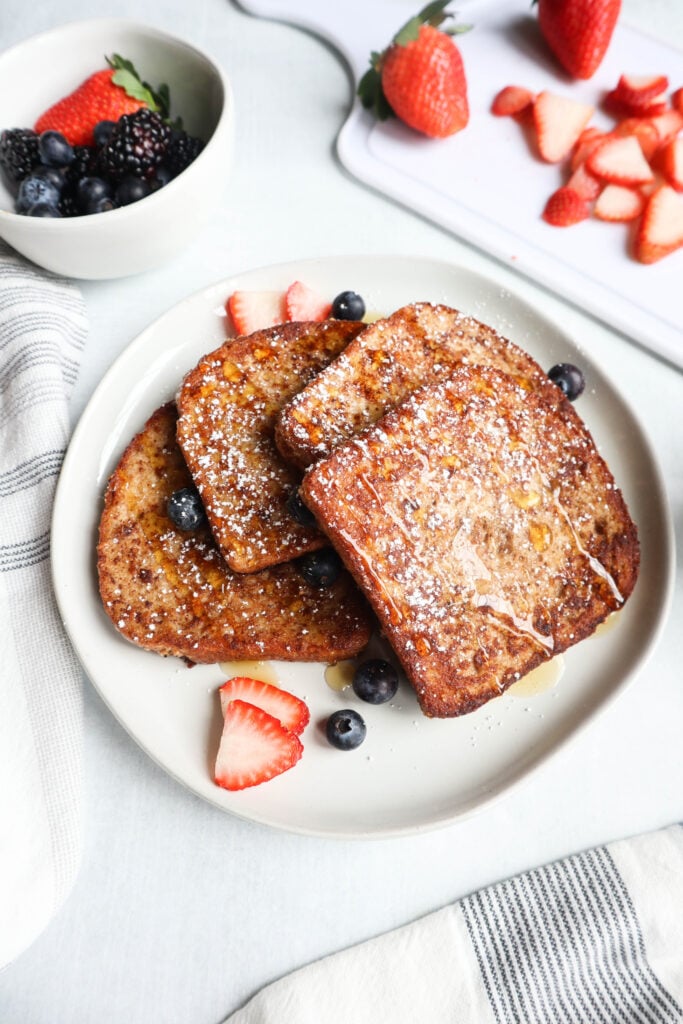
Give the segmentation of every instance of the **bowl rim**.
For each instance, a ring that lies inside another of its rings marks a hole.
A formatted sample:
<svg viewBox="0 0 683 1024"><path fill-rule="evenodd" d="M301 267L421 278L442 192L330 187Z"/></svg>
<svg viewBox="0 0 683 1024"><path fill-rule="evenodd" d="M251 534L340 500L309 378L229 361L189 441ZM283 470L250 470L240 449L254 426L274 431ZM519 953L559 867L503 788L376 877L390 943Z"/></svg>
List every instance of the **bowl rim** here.
<svg viewBox="0 0 683 1024"><path fill-rule="evenodd" d="M110 31L116 29L137 32L142 36L171 43L191 52L206 63L216 77L221 89L219 114L215 125L200 154L189 166L162 188L138 201L106 212L108 218L115 217L119 220L135 215L144 201L148 210L151 201L166 201L176 182L203 158L218 136L228 128L234 116L234 101L230 81L217 59L207 51L157 26L127 18L115 18L103 16L65 22L19 41L0 53L0 66L4 59L46 38L70 34L76 30L103 29ZM102 214L82 214L78 216L59 218L31 218L0 206L0 222L37 225L33 230L62 231L76 231L96 218L99 224Z"/></svg>

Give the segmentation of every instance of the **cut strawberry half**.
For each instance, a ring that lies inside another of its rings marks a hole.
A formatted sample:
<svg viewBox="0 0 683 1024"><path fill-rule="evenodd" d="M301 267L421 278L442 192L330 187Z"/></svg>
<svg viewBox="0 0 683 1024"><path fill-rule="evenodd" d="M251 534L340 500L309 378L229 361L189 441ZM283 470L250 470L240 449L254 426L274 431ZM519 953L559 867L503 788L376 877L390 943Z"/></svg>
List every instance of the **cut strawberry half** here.
<svg viewBox="0 0 683 1024"><path fill-rule="evenodd" d="M278 719L285 728L299 735L311 719L306 703L289 692L269 683L248 677L239 676L230 679L221 686L219 692L222 713L224 717L229 703L234 700L240 700L252 704Z"/></svg>
<svg viewBox="0 0 683 1024"><path fill-rule="evenodd" d="M683 192L683 137L677 137L671 139L663 148L661 153L660 164L661 170L669 185L679 192Z"/></svg>
<svg viewBox="0 0 683 1024"><path fill-rule="evenodd" d="M603 103L604 108L615 117L620 118L636 116L642 117L659 115L669 108L664 96L645 104L626 102L615 89L606 94Z"/></svg>
<svg viewBox="0 0 683 1024"><path fill-rule="evenodd" d="M497 116L514 116L529 108L534 101L534 94L524 87L511 85L503 88L495 97L492 103L491 112Z"/></svg>
<svg viewBox="0 0 683 1024"><path fill-rule="evenodd" d="M303 747L298 737L283 726L279 720L262 709L242 700L231 700L226 709L223 729L215 765L215 781L219 786L232 791L240 790L260 784L281 774L294 766L301 758Z"/></svg>
<svg viewBox="0 0 683 1024"><path fill-rule="evenodd" d="M654 263L682 247L683 243L683 198L667 185L662 185L649 197L636 234L634 252L636 259L645 264Z"/></svg>
<svg viewBox="0 0 683 1024"><path fill-rule="evenodd" d="M282 292L237 290L227 299L226 308L233 322L236 332L241 336L285 322L286 318L285 298Z"/></svg>
<svg viewBox="0 0 683 1024"><path fill-rule="evenodd" d="M322 321L328 318L331 312L331 303L322 297L311 288L300 281L294 281L289 287L286 293L285 300L286 316L289 321Z"/></svg>
<svg viewBox="0 0 683 1024"><path fill-rule="evenodd" d="M683 115L676 108L649 119L656 129L658 133L660 145L664 145L673 138L676 137L683 127Z"/></svg>
<svg viewBox="0 0 683 1024"><path fill-rule="evenodd" d="M588 156L596 149L598 145L608 137L608 134L593 126L589 126L582 132L578 138L571 156L570 166L573 172L580 165L584 163Z"/></svg>
<svg viewBox="0 0 683 1024"><path fill-rule="evenodd" d="M669 81L667 76L660 74L642 76L622 74L614 91L623 103L639 109L643 109L655 102L659 101L668 88Z"/></svg>
<svg viewBox="0 0 683 1024"><path fill-rule="evenodd" d="M631 186L646 184L654 180L654 176L637 139L633 135L623 137L612 137L603 142L587 159L586 164L588 170L597 177L610 183Z"/></svg>
<svg viewBox="0 0 683 1024"><path fill-rule="evenodd" d="M567 182L567 187L575 191L584 199L590 202L596 200L602 189L602 183L587 170L585 163L581 163L575 169Z"/></svg>
<svg viewBox="0 0 683 1024"><path fill-rule="evenodd" d="M651 121L645 118L629 117L616 126L612 134L618 136L632 136L637 139L643 152L644 157L649 161L660 144L659 133Z"/></svg>
<svg viewBox="0 0 683 1024"><path fill-rule="evenodd" d="M594 107L576 100L543 90L536 98L533 108L534 121L538 139L539 152L543 160L553 163L561 160L571 151L594 111Z"/></svg>
<svg viewBox="0 0 683 1024"><path fill-rule="evenodd" d="M557 190L549 197L542 215L544 220L553 226L564 227L573 225L588 218L590 214L590 206L587 200L571 187L563 186Z"/></svg>
<svg viewBox="0 0 683 1024"><path fill-rule="evenodd" d="M681 114L683 114L683 87L677 89L672 93L671 98L671 102L674 109Z"/></svg>
<svg viewBox="0 0 683 1024"><path fill-rule="evenodd" d="M645 200L640 192L620 185L607 184L600 194L594 207L593 214L599 219L612 222L628 222L639 216L643 209Z"/></svg>

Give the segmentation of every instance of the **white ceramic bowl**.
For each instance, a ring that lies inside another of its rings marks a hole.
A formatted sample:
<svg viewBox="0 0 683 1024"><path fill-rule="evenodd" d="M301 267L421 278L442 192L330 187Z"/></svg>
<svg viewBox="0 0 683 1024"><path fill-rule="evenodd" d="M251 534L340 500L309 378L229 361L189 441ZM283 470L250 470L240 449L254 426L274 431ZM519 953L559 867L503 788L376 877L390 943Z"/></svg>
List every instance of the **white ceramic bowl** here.
<svg viewBox="0 0 683 1024"><path fill-rule="evenodd" d="M101 214L60 219L34 218L13 213L13 198L0 181L0 236L19 252L43 267L69 277L100 279L120 277L146 270L167 261L199 232L223 197L233 148L233 104L229 82L219 66L204 53L156 28L118 19L97 19L67 24L22 42L0 56L0 128L32 127L39 115L57 100L74 90L89 74L105 66L104 58L116 52L132 60L143 78L155 85L165 82L170 86L172 115L181 117L186 131L205 140L206 146L198 158L171 183L137 203Z"/></svg>

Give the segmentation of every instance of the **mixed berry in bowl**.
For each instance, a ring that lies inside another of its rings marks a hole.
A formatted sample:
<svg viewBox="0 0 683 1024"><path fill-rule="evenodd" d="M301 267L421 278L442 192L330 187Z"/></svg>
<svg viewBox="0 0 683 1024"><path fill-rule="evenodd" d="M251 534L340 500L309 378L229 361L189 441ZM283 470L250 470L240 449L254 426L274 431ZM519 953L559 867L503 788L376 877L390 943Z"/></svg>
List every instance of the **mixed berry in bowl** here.
<svg viewBox="0 0 683 1024"><path fill-rule="evenodd" d="M185 132L179 119L171 120L169 87L163 85L154 91L139 75L132 64L117 54L107 60L108 68L90 75L73 93L57 102L39 117L33 128L6 128L0 135L0 170L4 182L14 199L15 212L29 216L60 218L100 213L134 203L166 185L188 167L203 150L204 141Z"/></svg>

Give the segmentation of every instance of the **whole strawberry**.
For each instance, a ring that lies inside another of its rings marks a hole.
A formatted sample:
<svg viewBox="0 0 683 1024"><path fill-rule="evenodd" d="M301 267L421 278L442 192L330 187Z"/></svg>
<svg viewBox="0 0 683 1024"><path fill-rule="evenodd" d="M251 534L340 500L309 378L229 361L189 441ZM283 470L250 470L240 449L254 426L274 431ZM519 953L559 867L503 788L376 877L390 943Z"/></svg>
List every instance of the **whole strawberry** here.
<svg viewBox="0 0 683 1024"><path fill-rule="evenodd" d="M538 0L538 16L540 29L548 45L561 64L574 78L583 79L591 78L601 63L610 42L620 12L621 0Z"/></svg>
<svg viewBox="0 0 683 1024"><path fill-rule="evenodd" d="M444 10L451 0L437 0L428 5L400 29L386 50L370 55L371 66L359 83L358 94L364 106L372 109L382 121L393 114L416 131L433 138L443 138L454 134L466 126L469 119L466 75L461 55L452 38L453 34L468 31L466 26L439 27L451 15Z"/></svg>
<svg viewBox="0 0 683 1024"><path fill-rule="evenodd" d="M156 93L147 83L142 81L132 64L116 53L112 58L107 58L108 68L93 73L72 93L55 103L37 119L34 130L39 134L46 130L59 131L71 145L91 146L94 142L94 128L99 122L106 121L116 122L125 114L133 113L144 106L168 116L168 89L162 85Z"/></svg>

